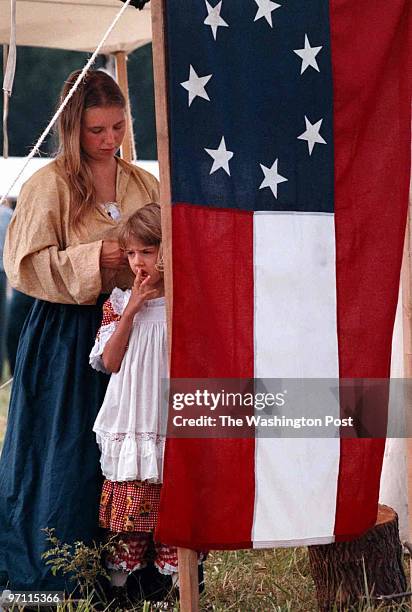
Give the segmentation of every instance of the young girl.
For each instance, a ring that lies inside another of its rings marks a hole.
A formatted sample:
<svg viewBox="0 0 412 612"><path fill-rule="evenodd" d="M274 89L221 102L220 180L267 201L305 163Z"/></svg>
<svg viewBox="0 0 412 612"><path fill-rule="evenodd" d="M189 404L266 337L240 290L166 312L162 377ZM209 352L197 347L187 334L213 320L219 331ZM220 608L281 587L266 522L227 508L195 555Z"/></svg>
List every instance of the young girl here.
<svg viewBox="0 0 412 612"><path fill-rule="evenodd" d="M131 291L115 288L103 308L103 320L90 356L90 363L95 369L112 373L104 401L93 428L101 451L101 465L105 480L102 491L99 520L101 527L109 530L109 535L117 534L116 554L106 560L111 575L113 587L124 587L128 574L145 566L150 536L156 524L161 486L166 423L166 417L161 408L162 379L168 377L160 209L159 205L151 203L141 208L129 218L120 231L119 242L125 251L135 279ZM177 549L156 543L154 564L161 573L174 574L178 569Z"/></svg>

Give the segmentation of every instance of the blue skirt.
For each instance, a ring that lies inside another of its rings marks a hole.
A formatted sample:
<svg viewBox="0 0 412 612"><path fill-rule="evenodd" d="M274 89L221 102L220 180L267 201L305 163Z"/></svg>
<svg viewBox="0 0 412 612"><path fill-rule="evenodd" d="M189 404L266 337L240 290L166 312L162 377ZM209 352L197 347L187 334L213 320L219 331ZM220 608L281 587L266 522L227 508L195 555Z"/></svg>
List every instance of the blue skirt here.
<svg viewBox="0 0 412 612"><path fill-rule="evenodd" d="M61 305L37 300L28 315L20 339L8 418L8 426L0 462L0 586L24 590L73 590L76 585L61 575L53 576L41 555L49 548L43 528L54 528L56 535L62 542L69 543L79 540L87 544L99 539L98 510L102 479L99 462L100 456L92 429L95 418L103 400L109 377L95 371L89 366L88 359L102 315L102 298L96 306Z"/></svg>

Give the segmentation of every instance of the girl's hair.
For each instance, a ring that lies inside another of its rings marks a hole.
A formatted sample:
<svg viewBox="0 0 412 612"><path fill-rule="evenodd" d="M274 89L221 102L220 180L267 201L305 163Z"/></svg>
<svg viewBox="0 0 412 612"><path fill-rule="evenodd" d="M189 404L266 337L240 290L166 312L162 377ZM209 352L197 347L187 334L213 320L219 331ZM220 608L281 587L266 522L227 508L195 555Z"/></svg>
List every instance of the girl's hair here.
<svg viewBox="0 0 412 612"><path fill-rule="evenodd" d="M124 109L126 105L125 99L117 83L105 72L89 70L59 117L58 124L59 147L57 155L59 165L68 181L70 190L70 213L72 225L78 225L85 213L96 205L96 195L90 168L81 149L80 136L84 110L94 107L102 107L117 106ZM77 70L70 74L62 89L59 102L63 101L81 72Z"/></svg>
<svg viewBox="0 0 412 612"><path fill-rule="evenodd" d="M135 240L140 242L147 246L159 246L158 260L156 264L156 268L159 272L163 272L164 268L162 244L161 219L161 209L158 203L149 203L139 209L127 219L120 229L118 240L121 248L126 249L130 242Z"/></svg>

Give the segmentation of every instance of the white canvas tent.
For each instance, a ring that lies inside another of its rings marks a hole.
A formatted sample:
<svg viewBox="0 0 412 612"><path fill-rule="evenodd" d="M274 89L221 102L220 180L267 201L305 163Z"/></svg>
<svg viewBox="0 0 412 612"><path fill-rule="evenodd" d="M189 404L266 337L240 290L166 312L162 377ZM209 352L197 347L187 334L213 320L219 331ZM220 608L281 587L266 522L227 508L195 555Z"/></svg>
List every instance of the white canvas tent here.
<svg viewBox="0 0 412 612"><path fill-rule="evenodd" d="M94 51L103 34L123 5L120 0L17 0L16 18L17 22L16 35L18 46L30 46L90 52ZM145 5L144 9L138 10L132 6L128 7L103 47L102 53L107 54L119 52L129 53L152 40L151 15L149 5ZM10 44L10 0L0 0L0 44Z"/></svg>
<svg viewBox="0 0 412 612"><path fill-rule="evenodd" d="M407 438L388 438L386 442L384 460L381 478L380 502L394 508L398 514L399 520L399 527L401 542L410 540L408 520L408 487L407 476L408 472L407 459ZM392 343L391 378L400 379L404 377L404 349L403 334L402 291L400 291Z"/></svg>
<svg viewBox="0 0 412 612"><path fill-rule="evenodd" d="M7 192L14 177L18 175L22 165L22 158L10 157L7 160L0 156L0 197ZM35 172L48 163L50 163L51 158L38 157L31 160L28 165L23 174L9 192L8 197L12 199L16 199L24 182ZM157 161L145 161L139 160L137 165L159 178L159 167Z"/></svg>

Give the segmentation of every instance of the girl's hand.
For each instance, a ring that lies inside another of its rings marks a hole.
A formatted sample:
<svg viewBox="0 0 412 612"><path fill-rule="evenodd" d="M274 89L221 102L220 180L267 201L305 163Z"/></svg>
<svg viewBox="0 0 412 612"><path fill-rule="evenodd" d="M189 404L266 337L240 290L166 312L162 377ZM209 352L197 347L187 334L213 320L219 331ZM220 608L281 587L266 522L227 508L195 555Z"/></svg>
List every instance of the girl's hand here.
<svg viewBox="0 0 412 612"><path fill-rule="evenodd" d="M128 265L127 259L123 250L119 246L118 242L113 240L103 240L102 247L100 257L100 267L105 268L120 270L126 268Z"/></svg>
<svg viewBox="0 0 412 612"><path fill-rule="evenodd" d="M151 277L147 276L143 281L142 278L141 271L139 270L135 278L131 291L131 295L125 311L132 316L136 314L147 300L154 299L160 296L160 290L152 287L150 284Z"/></svg>

